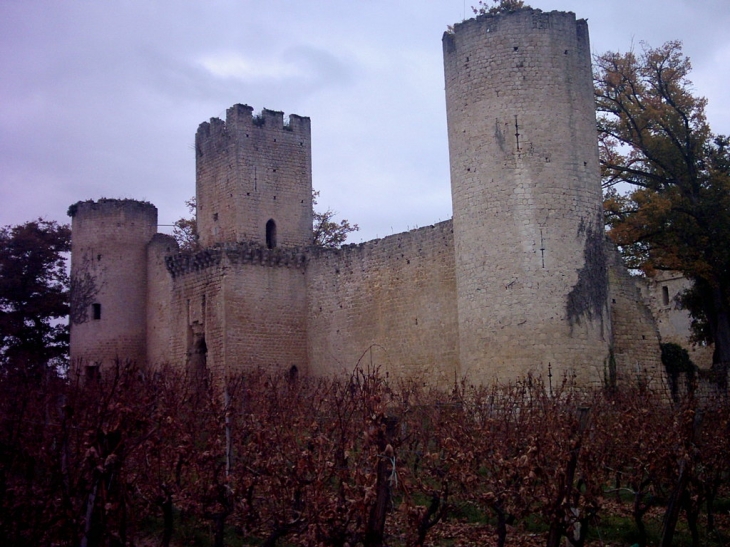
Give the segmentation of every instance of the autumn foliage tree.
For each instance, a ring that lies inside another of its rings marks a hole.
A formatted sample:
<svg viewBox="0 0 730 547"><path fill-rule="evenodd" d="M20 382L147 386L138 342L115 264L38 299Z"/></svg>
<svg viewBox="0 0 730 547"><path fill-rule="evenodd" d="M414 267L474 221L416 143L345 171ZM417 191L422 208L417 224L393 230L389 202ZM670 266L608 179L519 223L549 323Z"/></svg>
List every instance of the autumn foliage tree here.
<svg viewBox="0 0 730 547"><path fill-rule="evenodd" d="M605 203L610 236L619 245L628 266L651 275L657 270L678 270L693 282L693 288L685 295L684 303L694 319L698 336L714 343L713 366L723 380L726 376L730 355L730 190L730 157L727 138L713 134L705 116L706 100L693 94L689 76L691 65L678 42L669 42L658 48L642 47L641 52L607 53L597 57L595 65L595 89L597 101L600 153L607 198Z"/></svg>
<svg viewBox="0 0 730 547"><path fill-rule="evenodd" d="M335 220L337 213L330 208L323 211L313 210L313 244L320 247L331 248L338 248L345 242L349 234L359 230L359 226L345 219ZM197 230L197 222L195 217L196 209L196 198L194 196L185 202L191 216L178 219L173 225L173 235L182 251L194 252L200 249ZM319 191L312 191L312 205L316 207Z"/></svg>
<svg viewBox="0 0 730 547"><path fill-rule="evenodd" d="M346 218L339 221L335 220L336 212L329 208L321 212L313 210L313 242L315 246L330 248L338 248L345 242L349 234L359 230L359 225L350 223ZM313 191L313 206L317 205L318 191Z"/></svg>
<svg viewBox="0 0 730 547"><path fill-rule="evenodd" d="M194 196L184 202L191 216L189 217L183 217L175 221L173 225L173 236L177 242L181 251L185 251L194 252L200 249L198 238L196 212L197 208L196 197Z"/></svg>

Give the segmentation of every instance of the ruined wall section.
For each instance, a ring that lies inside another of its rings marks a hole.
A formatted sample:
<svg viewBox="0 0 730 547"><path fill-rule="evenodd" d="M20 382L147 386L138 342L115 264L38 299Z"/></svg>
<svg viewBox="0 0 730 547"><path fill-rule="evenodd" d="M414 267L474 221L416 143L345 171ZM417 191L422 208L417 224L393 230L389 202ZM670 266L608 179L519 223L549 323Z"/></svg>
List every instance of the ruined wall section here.
<svg viewBox="0 0 730 547"><path fill-rule="evenodd" d="M208 374L219 381L226 378L225 316L224 309L223 287L225 267L222 263L222 252L218 249L201 251L197 253L182 253L166 257L165 264L171 284L170 310L169 314L171 321L170 330L168 362L184 369L187 374L196 377L203 377Z"/></svg>
<svg viewBox="0 0 730 547"><path fill-rule="evenodd" d="M662 342L678 344L687 350L693 362L702 369L710 369L712 363L713 345L692 345L691 340L691 318L689 312L680 306L679 297L683 292L691 287L691 281L684 277L680 272L658 271L653 278L643 278L638 284L643 298L655 318Z"/></svg>
<svg viewBox="0 0 730 547"><path fill-rule="evenodd" d="M452 223L448 221L357 245L347 245L338 250L312 249L307 269L308 303L308 345L311 370L315 374L336 374L351 372L359 362L366 367L372 365L391 376L413 378L435 385L450 386L460 375L458 360L458 341Z"/></svg>
<svg viewBox="0 0 730 547"><path fill-rule="evenodd" d="M282 113L264 109L260 115L253 116L251 107L238 104L228 109L225 122L217 118L201 124L196 135L196 180L197 220L201 246L206 247L221 243L252 241L265 245L267 241L267 224L271 219L275 224L275 246L293 247L311 245L312 233L311 132L309 118L291 114L286 125Z"/></svg>
<svg viewBox="0 0 730 547"><path fill-rule="evenodd" d="M99 364L105 367L117 359L134 361L143 366L146 359L147 246L157 230L157 209L152 204L133 200L102 199L97 201L78 202L68 209L72 219L71 282L71 333L70 354L73 364L81 366Z"/></svg>
<svg viewBox="0 0 730 547"><path fill-rule="evenodd" d="M609 349L610 327L608 316L606 263L602 250L603 232L600 178L595 128L595 113L587 23L568 13L526 9L510 14L478 17L456 25L443 39L452 193L461 364L465 373L482 382L512 379L531 370L544 373L550 363L554 374L575 373L583 384L600 380L600 372Z"/></svg>
<svg viewBox="0 0 730 547"><path fill-rule="evenodd" d="M147 363L153 367L165 364L173 364L170 360L175 319L172 307L173 279L166 267L166 257L177 253L179 246L172 236L158 233L154 235L147 248Z"/></svg>
<svg viewBox="0 0 730 547"><path fill-rule="evenodd" d="M293 365L301 372L307 372L305 254L297 249L268 249L259 244L245 242L210 248L195 254L182 253L168 258L165 263L173 281L173 317L176 322L172 344L174 362L185 362L193 374L200 365L201 339L205 344L205 366L218 380L240 370L290 370ZM183 339L179 333L186 333Z"/></svg>
<svg viewBox="0 0 730 547"><path fill-rule="evenodd" d="M660 356L660 338L654 317L644 302L635 278L631 275L622 262L619 252L611 242L606 241L605 250L607 258L609 277L609 294L611 306L611 320L613 324L613 351L614 363L609 363L605 370L605 382L628 385L647 384L661 389L664 385L664 374Z"/></svg>

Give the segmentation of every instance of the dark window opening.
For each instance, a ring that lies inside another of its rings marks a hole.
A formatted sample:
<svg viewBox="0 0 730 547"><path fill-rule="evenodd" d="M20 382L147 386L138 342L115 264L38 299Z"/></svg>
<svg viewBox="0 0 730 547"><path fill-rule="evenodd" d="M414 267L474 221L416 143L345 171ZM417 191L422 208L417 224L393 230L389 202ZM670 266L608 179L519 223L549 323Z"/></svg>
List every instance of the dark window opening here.
<svg viewBox="0 0 730 547"><path fill-rule="evenodd" d="M85 367L84 374L86 382L94 382L99 380L101 375L100 374L100 367L97 365L89 365Z"/></svg>
<svg viewBox="0 0 730 547"><path fill-rule="evenodd" d="M276 222L271 218L266 224L266 242L267 248L272 249L276 247L277 243Z"/></svg>
<svg viewBox="0 0 730 547"><path fill-rule="evenodd" d="M292 365L289 370L288 373L288 377L289 381L296 381L298 378L299 373L298 368L296 365Z"/></svg>
<svg viewBox="0 0 730 547"><path fill-rule="evenodd" d="M667 286L663 286L662 289L662 295L663 305L669 305L669 291Z"/></svg>
<svg viewBox="0 0 730 547"><path fill-rule="evenodd" d="M218 213L214 213L213 215L213 219L214 221L218 221Z"/></svg>
<svg viewBox="0 0 730 547"><path fill-rule="evenodd" d="M92 304L92 316L93 320L100 320L101 318L101 304L99 303L96 303Z"/></svg>
<svg viewBox="0 0 730 547"><path fill-rule="evenodd" d="M197 333L192 333L192 338L188 355L188 371L196 381L199 388L207 386L208 373L207 364L207 356L208 350L204 335L201 331Z"/></svg>

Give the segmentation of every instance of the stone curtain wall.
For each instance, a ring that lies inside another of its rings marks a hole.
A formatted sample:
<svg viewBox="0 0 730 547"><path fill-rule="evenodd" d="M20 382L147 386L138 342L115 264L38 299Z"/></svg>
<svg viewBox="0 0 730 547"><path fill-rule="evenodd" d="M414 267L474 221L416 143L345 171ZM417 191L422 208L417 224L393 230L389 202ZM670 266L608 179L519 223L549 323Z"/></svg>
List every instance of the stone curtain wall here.
<svg viewBox="0 0 730 547"><path fill-rule="evenodd" d="M431 384L447 386L462 376L458 364L458 343L452 225L451 220L438 224L357 245L346 246L339 250L314 250L307 267L308 303L308 344L311 369L314 374L337 374L351 371L359 362L364 366L374 365L390 376L415 378Z"/></svg>
<svg viewBox="0 0 730 547"><path fill-rule="evenodd" d="M169 235L157 233L152 239L147 248L148 265L147 290L147 359L149 364L154 367L166 363L171 363L172 349L172 340L174 336L175 318L172 307L173 279L166 265L166 257L178 253L178 243Z"/></svg>
<svg viewBox="0 0 730 547"><path fill-rule="evenodd" d="M677 300L678 296L691 286L691 282L679 272L658 271L653 278L643 278L639 284L644 300L649 307L655 320L663 343L674 343L686 348L692 360L700 368L709 369L712 364L713 345L692 345L691 340L691 318L687 310L681 308Z"/></svg>
<svg viewBox="0 0 730 547"><path fill-rule="evenodd" d="M288 124L284 124L283 113L264 109L260 116L253 116L251 107L239 104L228 109L226 121L215 118L200 125L196 135L196 176L197 218L201 246L206 247L219 243L248 241L266 244L266 223L272 219L276 222L277 246L305 246L311 244L312 228L311 138L309 118L291 115Z"/></svg>
<svg viewBox="0 0 730 547"><path fill-rule="evenodd" d="M662 386L664 376L660 356L660 339L654 318L644 302L637 284L624 265L616 248L611 242L606 241L606 251L610 284L611 319L613 326L613 350L615 366L615 381L619 384L636 385L639 381L657 387ZM607 382L612 371L607 367L606 372Z"/></svg>
<svg viewBox="0 0 730 547"><path fill-rule="evenodd" d="M228 271L224 280L226 355L229 371L249 370L259 368L287 372L294 366L299 373L308 373L306 329L306 285L304 255L296 252L282 256L274 252L264 252L260 255L249 256L245 253L227 253Z"/></svg>
<svg viewBox="0 0 730 547"><path fill-rule="evenodd" d="M224 304L223 296L224 268L221 260L206 262L184 270L172 271L171 261L188 255L177 255L166 259L168 273L172 280L172 287L169 313L172 324L170 331L168 362L177 366L184 367L189 374L200 375L203 371L199 364L191 361L197 349L195 345L203 339L207 350L205 368L220 382L226 378L226 362Z"/></svg>
<svg viewBox="0 0 730 547"><path fill-rule="evenodd" d="M597 381L608 353L611 334L608 316L606 267L602 250L601 196L588 32L585 21L577 21L572 13L527 10L505 15L480 17L458 24L443 39L452 188L461 370L482 382L512 379L531 370L546 373L550 363L555 374L576 373L583 383Z"/></svg>
<svg viewBox="0 0 730 547"><path fill-rule="evenodd" d="M152 204L131 200L102 199L97 201L84 201L71 206L69 213L72 218L72 245L71 258L72 302L74 310L71 322L71 361L76 365L111 364L116 358L144 363L146 359L147 244L157 230L157 209ZM98 306L99 318L94 318L94 305Z"/></svg>

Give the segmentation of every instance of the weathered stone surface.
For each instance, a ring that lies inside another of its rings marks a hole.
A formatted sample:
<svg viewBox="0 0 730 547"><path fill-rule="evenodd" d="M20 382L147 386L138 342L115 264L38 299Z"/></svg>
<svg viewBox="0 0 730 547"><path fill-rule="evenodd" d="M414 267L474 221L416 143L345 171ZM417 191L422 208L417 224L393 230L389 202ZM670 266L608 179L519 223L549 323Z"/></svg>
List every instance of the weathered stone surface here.
<svg viewBox="0 0 730 547"><path fill-rule="evenodd" d="M609 352L611 334L607 303L607 283L602 243L601 191L595 128L595 115L587 24L570 13L525 10L510 14L475 18L456 25L443 39L451 168L461 367L464 372L486 381L531 371L546 372L549 363L557 374L576 374L584 382L598 381Z"/></svg>

